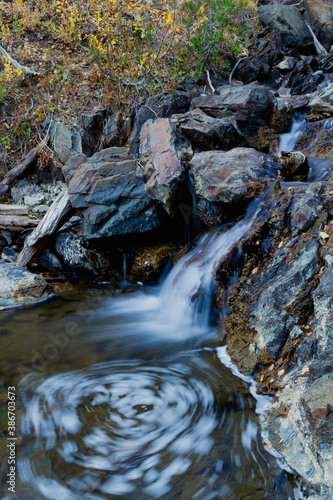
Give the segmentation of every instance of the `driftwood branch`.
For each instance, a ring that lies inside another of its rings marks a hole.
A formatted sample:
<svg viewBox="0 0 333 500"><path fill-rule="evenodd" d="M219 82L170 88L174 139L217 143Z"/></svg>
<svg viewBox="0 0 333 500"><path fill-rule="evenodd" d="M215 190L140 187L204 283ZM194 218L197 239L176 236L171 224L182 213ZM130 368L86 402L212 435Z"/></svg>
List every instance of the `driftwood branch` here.
<svg viewBox="0 0 333 500"><path fill-rule="evenodd" d="M11 185L26 169L37 157L41 151L47 143L49 136L47 133L47 136L34 148L26 154L22 161L8 172L0 183L0 196L6 193Z"/></svg>
<svg viewBox="0 0 333 500"><path fill-rule="evenodd" d="M0 229L3 229L13 231L22 231L25 229L35 228L39 224L39 220L29 217L28 213L29 213L28 207L21 205L12 205L0 204Z"/></svg>
<svg viewBox="0 0 333 500"><path fill-rule="evenodd" d="M38 75L38 72L28 67L20 65L16 60L12 58L4 48L0 45L0 51L3 56L17 69L23 72L24 73L35 75Z"/></svg>
<svg viewBox="0 0 333 500"><path fill-rule="evenodd" d="M70 204L68 194L67 188L64 192L59 194L39 224L31 234L26 238L23 250L21 252L15 264L17 266L24 266L32 259L34 255L42 249L53 234L71 217L73 210Z"/></svg>

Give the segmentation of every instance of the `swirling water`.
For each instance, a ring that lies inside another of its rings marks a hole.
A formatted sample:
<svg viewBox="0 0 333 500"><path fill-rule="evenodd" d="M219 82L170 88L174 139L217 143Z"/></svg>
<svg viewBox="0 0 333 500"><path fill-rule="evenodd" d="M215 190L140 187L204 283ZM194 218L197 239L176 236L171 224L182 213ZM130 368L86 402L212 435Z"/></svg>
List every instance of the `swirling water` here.
<svg viewBox="0 0 333 500"><path fill-rule="evenodd" d="M219 260L248 231L261 208L258 201L253 203L244 219L229 229L214 231L202 237L193 250L178 261L161 284L155 287L131 288L120 293L104 287L89 290L84 296L70 295L28 310L8 311L1 314L0 359L6 374L5 383L17 383L18 397L17 498L30 499L165 499L277 499L298 498L293 480L266 451L260 437L256 401L249 391L249 383L236 377L221 362L217 350L217 333L212 320L214 285L213 274ZM3 480L1 498L10 498Z"/></svg>

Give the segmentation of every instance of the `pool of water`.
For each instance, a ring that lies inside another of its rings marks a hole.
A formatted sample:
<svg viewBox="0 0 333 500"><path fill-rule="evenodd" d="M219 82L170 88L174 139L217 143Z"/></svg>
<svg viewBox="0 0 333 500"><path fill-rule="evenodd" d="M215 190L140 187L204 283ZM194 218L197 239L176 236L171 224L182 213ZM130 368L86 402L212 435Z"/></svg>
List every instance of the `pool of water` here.
<svg viewBox="0 0 333 500"><path fill-rule="evenodd" d="M221 363L215 348L218 342L216 330L212 327L192 331L168 331L167 324L156 327L156 303L161 295L160 287L116 290L106 286L68 293L31 308L4 311L0 313L0 354L2 393L6 392L8 386L16 385L17 399L16 496L9 496L7 488L6 413L2 413L2 498L39 499L98 499L102 498L149 499L153 498L198 499L274 499L297 498L294 478L279 467L275 458L268 453L261 440L255 400L249 392L249 384L236 377Z"/></svg>

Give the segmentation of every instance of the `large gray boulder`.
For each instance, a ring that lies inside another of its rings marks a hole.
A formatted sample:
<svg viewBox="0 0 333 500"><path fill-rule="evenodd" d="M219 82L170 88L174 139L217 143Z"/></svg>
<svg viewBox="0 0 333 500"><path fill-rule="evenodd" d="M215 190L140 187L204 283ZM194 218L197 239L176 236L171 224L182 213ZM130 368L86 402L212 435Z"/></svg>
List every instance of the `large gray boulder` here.
<svg viewBox="0 0 333 500"><path fill-rule="evenodd" d="M157 227L159 223L156 206L144 189L144 182L136 177L137 162L126 148L112 147L97 153L80 165L70 178L68 186L69 198L73 207L81 211L83 218L82 228L84 237L89 239L107 237L114 235L145 232Z"/></svg>
<svg viewBox="0 0 333 500"><path fill-rule="evenodd" d="M170 212L176 200L179 189L185 179L185 170L182 164L181 157L181 153L177 145L177 138L173 128L172 122L167 117L155 120L149 120L145 122L142 128L140 137L139 166L137 174L142 176L145 182L145 189L151 198L163 203L166 210Z"/></svg>
<svg viewBox="0 0 333 500"><path fill-rule="evenodd" d="M272 30L277 30L281 33L285 46L304 48L305 47L310 47L314 45L313 37L308 27L302 17L299 11L295 6L283 5L270 5L261 6L259 9L259 14L260 20L264 26L268 26Z"/></svg>
<svg viewBox="0 0 333 500"><path fill-rule="evenodd" d="M195 154L191 161L191 173L194 179L195 189L198 197L208 201L234 205L238 203L243 203L254 197L263 187L268 180L279 176L280 164L275 158L250 148L236 148L227 152L217 151L210 151Z"/></svg>
<svg viewBox="0 0 333 500"><path fill-rule="evenodd" d="M0 285L0 309L7 307L27 304L46 298L48 285L45 279L40 276L33 274L26 269L21 267L16 267L0 259L0 272L1 276Z"/></svg>

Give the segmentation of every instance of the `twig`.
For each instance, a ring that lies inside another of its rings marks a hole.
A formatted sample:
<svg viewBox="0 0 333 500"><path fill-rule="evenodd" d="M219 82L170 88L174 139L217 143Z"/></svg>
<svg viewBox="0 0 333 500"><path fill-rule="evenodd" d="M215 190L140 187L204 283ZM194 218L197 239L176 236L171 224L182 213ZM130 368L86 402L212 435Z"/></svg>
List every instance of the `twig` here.
<svg viewBox="0 0 333 500"><path fill-rule="evenodd" d="M0 45L0 51L3 56L8 60L10 61L13 66L17 69L18 69L24 73L35 75L38 75L38 72L30 68L25 66L21 66L16 60L12 58L4 48Z"/></svg>
<svg viewBox="0 0 333 500"><path fill-rule="evenodd" d="M212 84L210 77L210 74L208 70L206 69L207 76L207 80L210 88L212 90L212 94L216 93L215 92L215 89Z"/></svg>
<svg viewBox="0 0 333 500"><path fill-rule="evenodd" d="M15 116L13 117L9 117L7 116L1 119L0 121L15 120L21 118L25 118L33 108L34 106L34 102L32 96L31 99L32 104L30 108L28 109L24 115Z"/></svg>

